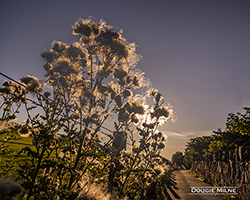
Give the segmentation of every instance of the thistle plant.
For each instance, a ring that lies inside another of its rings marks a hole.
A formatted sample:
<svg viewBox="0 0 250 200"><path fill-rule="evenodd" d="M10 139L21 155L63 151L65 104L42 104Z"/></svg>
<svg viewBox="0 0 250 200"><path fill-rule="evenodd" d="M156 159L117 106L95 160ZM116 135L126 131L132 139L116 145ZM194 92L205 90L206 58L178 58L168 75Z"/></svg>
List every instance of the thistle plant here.
<svg viewBox="0 0 250 200"><path fill-rule="evenodd" d="M21 199L76 199L82 195L87 195L81 191L92 184L99 184L111 192L116 191L119 197L144 198L151 183L163 174L158 170L165 166L161 160L160 153L165 146L166 136L157 129L166 121L174 119L171 107L164 105L164 101L159 91L151 89L142 72L136 68L136 64L140 60L140 56L135 53L135 44L127 42L120 31L115 31L113 27L109 26L102 20L98 22L92 18L80 19L73 25L73 34L79 36L79 41L69 45L59 41L54 41L49 51L44 50L41 55L45 62L44 66L46 79L43 85L37 78L28 75L20 79L22 86L18 86L18 96L14 90L10 91L10 83L5 82L0 92L5 100L1 107L4 107L3 118L9 118L19 111L22 104L26 110L27 120L18 133L31 136L34 148L26 147L18 153L28 155L29 159L25 162L19 163L19 180L24 189ZM102 140L102 128L108 119L114 119L113 133L108 135L108 139ZM131 152L125 151L123 142L131 143ZM154 98L154 103L152 107L147 106L148 98ZM116 146L116 139L122 137L120 145ZM10 115L13 102L17 104L15 109ZM27 96L31 92L33 98L30 102ZM136 134L140 137L138 142L135 138Z"/></svg>
<svg viewBox="0 0 250 200"><path fill-rule="evenodd" d="M161 155L160 157L161 150L165 148L166 136L156 128L161 125L166 121L174 119L172 112L171 106L163 106L164 101L160 93L155 90L149 91L149 96L153 97L154 101L154 105L150 108L147 106L143 105L143 102L137 102L133 99L130 100L133 102L126 102L119 112L118 117L119 125L116 125L116 128L124 126L124 131L130 133L130 139L132 143L132 147L130 152L126 151L121 151L121 157L118 162L115 162L117 170L115 178L115 185L120 196L127 195L130 199L139 198L146 199L147 191L152 183L156 182L159 177L164 174L168 164L163 162ZM139 134L140 138L138 142L132 137L136 134ZM121 118L121 111L124 118Z"/></svg>
<svg viewBox="0 0 250 200"><path fill-rule="evenodd" d="M15 82L11 81L4 81L2 85L4 87L0 88L0 95L1 95L3 99L3 103L2 101L0 106L1 112L1 121L8 121L16 119L16 114L19 113L19 110L22 104L23 103L27 101L26 97L27 91L20 85Z"/></svg>

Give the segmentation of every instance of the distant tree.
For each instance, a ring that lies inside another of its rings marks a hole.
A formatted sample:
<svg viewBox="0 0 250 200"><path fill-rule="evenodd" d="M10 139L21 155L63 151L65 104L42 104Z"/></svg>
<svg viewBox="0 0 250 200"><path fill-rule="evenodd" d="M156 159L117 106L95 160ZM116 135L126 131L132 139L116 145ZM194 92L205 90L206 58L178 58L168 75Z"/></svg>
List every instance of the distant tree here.
<svg viewBox="0 0 250 200"><path fill-rule="evenodd" d="M219 145L213 145L216 146L221 150L225 150L236 149L240 147L242 147L250 145L250 108L244 107L246 108L242 108L246 111L243 114L239 112L237 114L231 113L229 115L227 119L226 126L226 128L223 132L220 128L216 131L214 131L216 137L216 141L217 140L222 142L217 144ZM212 145L211 143L211 149L212 147L213 143Z"/></svg>
<svg viewBox="0 0 250 200"><path fill-rule="evenodd" d="M172 162L178 165L179 166L183 165L183 153L178 151L172 155Z"/></svg>
<svg viewBox="0 0 250 200"><path fill-rule="evenodd" d="M239 149L237 148L250 145L250 108L244 107L245 113L243 114L238 112L237 114L231 113L227 116L226 129L224 130L218 129L217 131L213 131L214 134L210 136L205 136L193 138L187 143L184 155L184 163L187 168L191 167L191 164L194 158L200 157L206 155L210 155L216 152L221 151L227 151L233 149Z"/></svg>
<svg viewBox="0 0 250 200"><path fill-rule="evenodd" d="M204 152L208 155L210 155L216 152L222 151L225 150L226 145L227 143L223 140L219 140L220 138L214 136L214 138L215 138L213 142L212 140L208 146L208 150Z"/></svg>
<svg viewBox="0 0 250 200"><path fill-rule="evenodd" d="M191 166L191 164L195 157L196 158L201 157L206 154L207 150L208 152L210 142L213 141L213 137L211 136L201 136L203 137L198 137L190 139L190 140L186 145L186 149L185 149L183 161L186 168L190 168Z"/></svg>

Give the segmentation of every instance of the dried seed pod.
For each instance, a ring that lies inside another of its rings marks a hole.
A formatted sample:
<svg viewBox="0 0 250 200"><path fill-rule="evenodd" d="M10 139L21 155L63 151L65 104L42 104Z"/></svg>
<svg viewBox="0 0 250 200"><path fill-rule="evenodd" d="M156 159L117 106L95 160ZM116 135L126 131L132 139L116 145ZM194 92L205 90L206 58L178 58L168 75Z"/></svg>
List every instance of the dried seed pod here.
<svg viewBox="0 0 250 200"><path fill-rule="evenodd" d="M160 175L162 175L164 173L163 169L158 167L159 168L155 168L154 170L157 176Z"/></svg>
<svg viewBox="0 0 250 200"><path fill-rule="evenodd" d="M27 126L25 125L26 126L22 126L18 131L19 134L21 135L25 135L29 133L29 130Z"/></svg>
<svg viewBox="0 0 250 200"><path fill-rule="evenodd" d="M68 45L60 41L55 41L52 43L52 47L51 50L56 51L58 53L62 53L68 46Z"/></svg>
<svg viewBox="0 0 250 200"><path fill-rule="evenodd" d="M27 88L28 91L33 92L41 92L42 90L42 85L37 78L36 78L28 75L20 79L21 81L22 82L26 84Z"/></svg>
<svg viewBox="0 0 250 200"><path fill-rule="evenodd" d="M155 110L152 114L151 112L151 117L153 118L154 117L158 118L162 116L165 116L163 117L167 118L171 115L170 114L168 110L169 109L164 107L160 107L156 109Z"/></svg>
<svg viewBox="0 0 250 200"><path fill-rule="evenodd" d="M74 24L73 29L73 34L75 35L82 34L84 36L88 37L90 36L92 32L92 28L90 27L89 22L88 20L84 20L80 18L79 18L77 22Z"/></svg>
<svg viewBox="0 0 250 200"><path fill-rule="evenodd" d="M55 53L49 52L45 52L45 49L41 55L41 57L45 59L46 61L50 63L54 61L54 59L58 57Z"/></svg>
<svg viewBox="0 0 250 200"><path fill-rule="evenodd" d="M26 84L27 84L31 83L34 79L34 77L28 75L20 79L21 81L22 82Z"/></svg>
<svg viewBox="0 0 250 200"><path fill-rule="evenodd" d="M139 101L135 102L132 102L132 109L134 113L140 114L144 114L145 112L144 106L142 104L141 105Z"/></svg>

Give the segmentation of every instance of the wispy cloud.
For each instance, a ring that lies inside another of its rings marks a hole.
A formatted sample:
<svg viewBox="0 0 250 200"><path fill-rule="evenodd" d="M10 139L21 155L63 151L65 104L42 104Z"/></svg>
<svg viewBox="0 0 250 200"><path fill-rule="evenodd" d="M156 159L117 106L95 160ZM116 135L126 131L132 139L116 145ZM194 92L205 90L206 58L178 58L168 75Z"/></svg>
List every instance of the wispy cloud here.
<svg viewBox="0 0 250 200"><path fill-rule="evenodd" d="M206 136L210 135L214 132L210 131L202 130L204 131L182 131L178 132L172 131L164 131L164 132L168 139L167 140L167 148L163 150L162 155L167 158L170 159L175 152L178 151L184 152L187 142L189 142L191 138Z"/></svg>
<svg viewBox="0 0 250 200"><path fill-rule="evenodd" d="M173 137L183 139L190 139L196 137L211 135L214 132L210 131L187 131L177 132L169 131L165 131L165 134L169 137Z"/></svg>

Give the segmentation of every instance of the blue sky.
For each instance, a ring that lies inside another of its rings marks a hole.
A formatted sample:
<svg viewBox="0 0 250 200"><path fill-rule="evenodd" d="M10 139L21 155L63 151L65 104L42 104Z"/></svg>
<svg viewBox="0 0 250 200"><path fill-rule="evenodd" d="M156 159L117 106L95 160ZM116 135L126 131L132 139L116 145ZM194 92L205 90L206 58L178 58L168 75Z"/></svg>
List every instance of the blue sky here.
<svg viewBox="0 0 250 200"><path fill-rule="evenodd" d="M158 88L165 98L173 107L175 114L178 118L175 123L168 123L161 128L168 133L168 147L162 154L168 158L176 151L184 150L186 142L192 137L208 135L218 128L224 129L227 115L231 112L243 112L243 107L250 106L250 77L249 54L249 19L250 1L198 1L102 1L20 1L1 1L0 64L0 71L5 74L17 79L29 74L42 79L45 72L43 68L43 60L40 55L44 49L49 49L52 42L58 40L70 44L79 39L72 35L71 27L78 18L87 18L92 15L98 20L103 19L109 24L124 30L123 35L130 42L135 42L137 46L137 52L143 56L142 61L138 64L138 68L145 72L146 77L150 79L154 87ZM0 77L1 82L5 79Z"/></svg>

